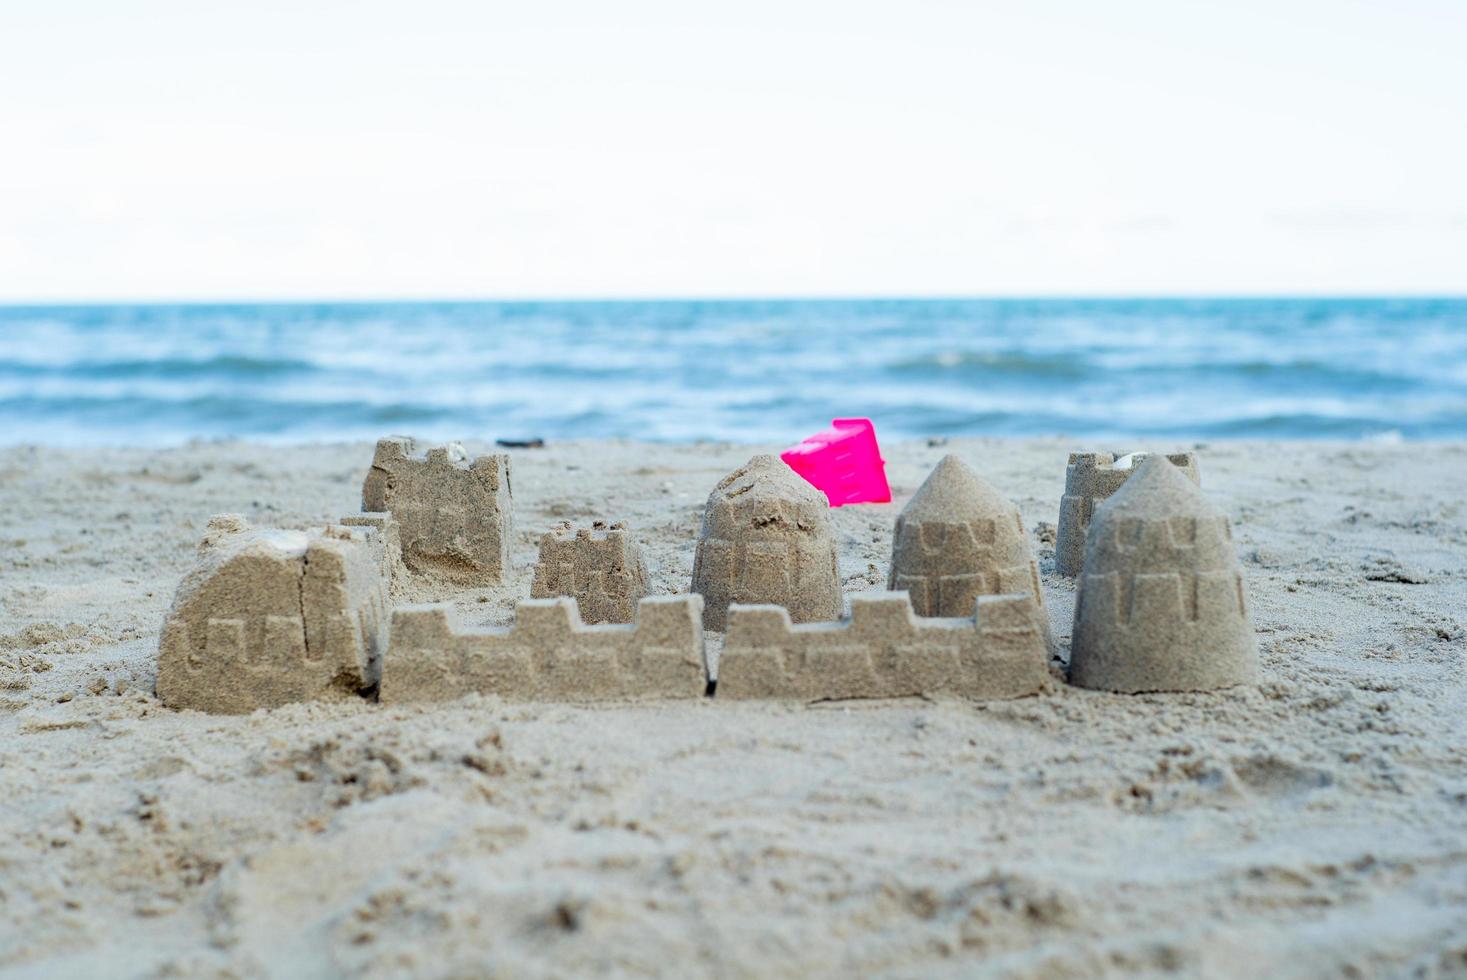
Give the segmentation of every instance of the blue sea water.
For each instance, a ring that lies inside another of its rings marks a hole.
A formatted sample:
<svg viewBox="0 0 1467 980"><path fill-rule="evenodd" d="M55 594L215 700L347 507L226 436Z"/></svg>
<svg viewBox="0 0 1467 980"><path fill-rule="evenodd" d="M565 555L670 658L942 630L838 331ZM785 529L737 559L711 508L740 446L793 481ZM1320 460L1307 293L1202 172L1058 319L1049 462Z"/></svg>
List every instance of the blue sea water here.
<svg viewBox="0 0 1467 980"><path fill-rule="evenodd" d="M0 308L0 444L173 444L193 438L238 437L276 441L368 439L390 432L485 440L499 437L793 440L839 416L870 415L882 436L1064 434L1083 439L1360 438L1467 439L1467 299L1439 299L1157 300L966 300L140 305Z"/></svg>

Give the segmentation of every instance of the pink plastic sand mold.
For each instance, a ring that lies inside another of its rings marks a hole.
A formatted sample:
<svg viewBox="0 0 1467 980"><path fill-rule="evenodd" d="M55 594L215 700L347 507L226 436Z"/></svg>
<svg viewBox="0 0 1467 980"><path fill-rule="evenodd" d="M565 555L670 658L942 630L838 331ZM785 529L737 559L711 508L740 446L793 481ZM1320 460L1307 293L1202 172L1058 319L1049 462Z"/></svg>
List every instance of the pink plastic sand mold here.
<svg viewBox="0 0 1467 980"><path fill-rule="evenodd" d="M827 495L831 507L870 502L890 502L891 495L872 422L865 418L833 419L830 428L810 436L781 453L781 459L803 478Z"/></svg>

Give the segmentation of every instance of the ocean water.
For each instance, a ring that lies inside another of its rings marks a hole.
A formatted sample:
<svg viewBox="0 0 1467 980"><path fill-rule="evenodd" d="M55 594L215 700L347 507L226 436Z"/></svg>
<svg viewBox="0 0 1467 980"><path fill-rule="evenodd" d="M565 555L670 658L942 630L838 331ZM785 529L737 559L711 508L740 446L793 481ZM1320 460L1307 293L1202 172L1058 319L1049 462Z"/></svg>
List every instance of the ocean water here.
<svg viewBox="0 0 1467 980"><path fill-rule="evenodd" d="M1291 300L996 300L154 305L0 307L0 444L174 444L194 438L241 437L271 441L369 439L391 432L458 438L633 438L663 440L793 441L839 416L870 415L883 436L1066 434L1088 440L1265 438L1467 439L1467 299Z"/></svg>

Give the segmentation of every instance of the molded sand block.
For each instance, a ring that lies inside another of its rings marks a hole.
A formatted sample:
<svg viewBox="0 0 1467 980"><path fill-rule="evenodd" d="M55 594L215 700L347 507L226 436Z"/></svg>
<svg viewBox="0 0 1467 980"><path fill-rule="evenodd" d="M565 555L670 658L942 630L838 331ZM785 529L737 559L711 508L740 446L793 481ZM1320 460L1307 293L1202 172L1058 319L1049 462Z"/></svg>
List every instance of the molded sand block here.
<svg viewBox="0 0 1467 980"><path fill-rule="evenodd" d="M843 605L834 538L830 529L827 498L779 460L769 455L758 455L719 483L708 498L695 556L691 591L704 596L706 628L722 631L728 606L732 603L780 605L788 610L793 622L832 620L839 616Z"/></svg>
<svg viewBox="0 0 1467 980"><path fill-rule="evenodd" d="M389 560L390 519L381 528L334 526L311 532L252 528L240 517L224 516L211 519L195 566L182 579L165 623L160 645L157 696L168 706L220 713L239 713L322 697L354 697L375 683L385 638L388 605L385 565Z"/></svg>
<svg viewBox="0 0 1467 980"><path fill-rule="evenodd" d="M568 596L576 599L582 620L587 623L628 623L633 621L638 601L648 593L647 573L641 550L621 526L607 530L580 529L572 533L569 529L548 532L541 537L531 592L533 598Z"/></svg>
<svg viewBox="0 0 1467 980"><path fill-rule="evenodd" d="M399 527L404 563L413 572L435 574L464 585L497 584L506 568L512 531L512 502L509 456L500 454L470 458L458 443L419 450L413 438L394 436L378 440L372 465L363 485L363 511L392 513Z"/></svg>
<svg viewBox="0 0 1467 980"><path fill-rule="evenodd" d="M1071 453L1067 467L1065 490L1061 502L1056 543L1056 570L1069 578L1078 575L1083 565L1087 529L1097 506L1121 488L1151 454L1135 453L1118 456L1108 453ZM1200 486L1200 476L1196 454L1189 452L1167 455L1167 459L1184 472L1187 477Z"/></svg>
<svg viewBox="0 0 1467 980"><path fill-rule="evenodd" d="M909 592L917 616L968 616L978 596L1030 592L1044 611L1043 595L1037 564L1030 550L1018 507L954 455L943 457L904 509L895 523L888 589ZM1043 621L1047 648L1053 653L1055 649L1046 614Z"/></svg>
<svg viewBox="0 0 1467 980"><path fill-rule="evenodd" d="M719 662L717 698L810 700L896 697L943 694L976 699L1014 698L1038 692L1048 683L1048 653L1044 637L1044 615L1031 594L979 597L974 616L966 618L918 618L906 593L889 592L853 597L849 620L795 626L784 609L773 606L732 606L729 611L727 636Z"/></svg>
<svg viewBox="0 0 1467 980"><path fill-rule="evenodd" d="M337 523L343 526L368 528L375 532L366 537L374 560L381 569L385 586L389 589L407 574L403 561L399 527L391 514L384 512L367 512L341 517Z"/></svg>
<svg viewBox="0 0 1467 980"><path fill-rule="evenodd" d="M831 507L870 502L883 503L892 499L872 422L866 418L833 419L830 428L811 436L781 453L781 459L803 478L825 494Z"/></svg>
<svg viewBox="0 0 1467 980"><path fill-rule="evenodd" d="M1078 584L1071 656L1071 682L1079 686L1127 693L1153 691L1201 691L1257 681L1256 641L1249 618L1242 574L1234 552L1228 520L1175 465L1162 456L1153 456L1095 513L1089 529L1083 571Z"/></svg>
<svg viewBox="0 0 1467 980"><path fill-rule="evenodd" d="M454 623L450 604L402 606L393 611L392 640L384 662L380 697L382 702L443 701L476 692L513 700L581 702L703 696L707 681L701 615L702 604L698 596L658 596L641 600L635 625L583 625L573 599L521 600L512 628L458 628Z"/></svg>

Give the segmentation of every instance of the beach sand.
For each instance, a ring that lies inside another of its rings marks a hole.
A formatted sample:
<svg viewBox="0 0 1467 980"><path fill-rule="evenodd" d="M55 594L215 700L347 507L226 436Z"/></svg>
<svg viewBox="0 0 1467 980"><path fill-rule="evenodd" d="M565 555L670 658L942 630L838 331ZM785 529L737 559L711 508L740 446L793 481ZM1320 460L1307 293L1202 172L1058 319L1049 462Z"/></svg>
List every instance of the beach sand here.
<svg viewBox="0 0 1467 980"><path fill-rule="evenodd" d="M152 696L162 617L210 514L239 512L256 524L306 528L358 510L370 444L283 448L212 442L167 451L0 449L0 968L12 976L559 975L662 973L683 976L957 975L1088 976L1110 973L1307 976L1467 974L1467 504L1467 445L1224 443L1198 446L1204 491L1230 516L1260 642L1262 684L1213 694L1123 696L1065 687L1013 702L901 701L797 705L703 699L636 706L524 705L477 697L444 705L304 704L238 718L167 710ZM608 442L514 452L515 531L511 572L504 586L451 596L469 623L507 623L514 598L528 595L539 533L564 521L625 520L646 549L653 594L687 589L701 510L710 488L757 449ZM942 454L955 452L1019 505L1037 552L1056 638L1067 652L1075 584L1054 574L1053 535L1069 450L1110 449L1045 438L886 445L895 502L832 511L846 595L884 586L894 517ZM421 586L398 601L439 598Z"/></svg>

